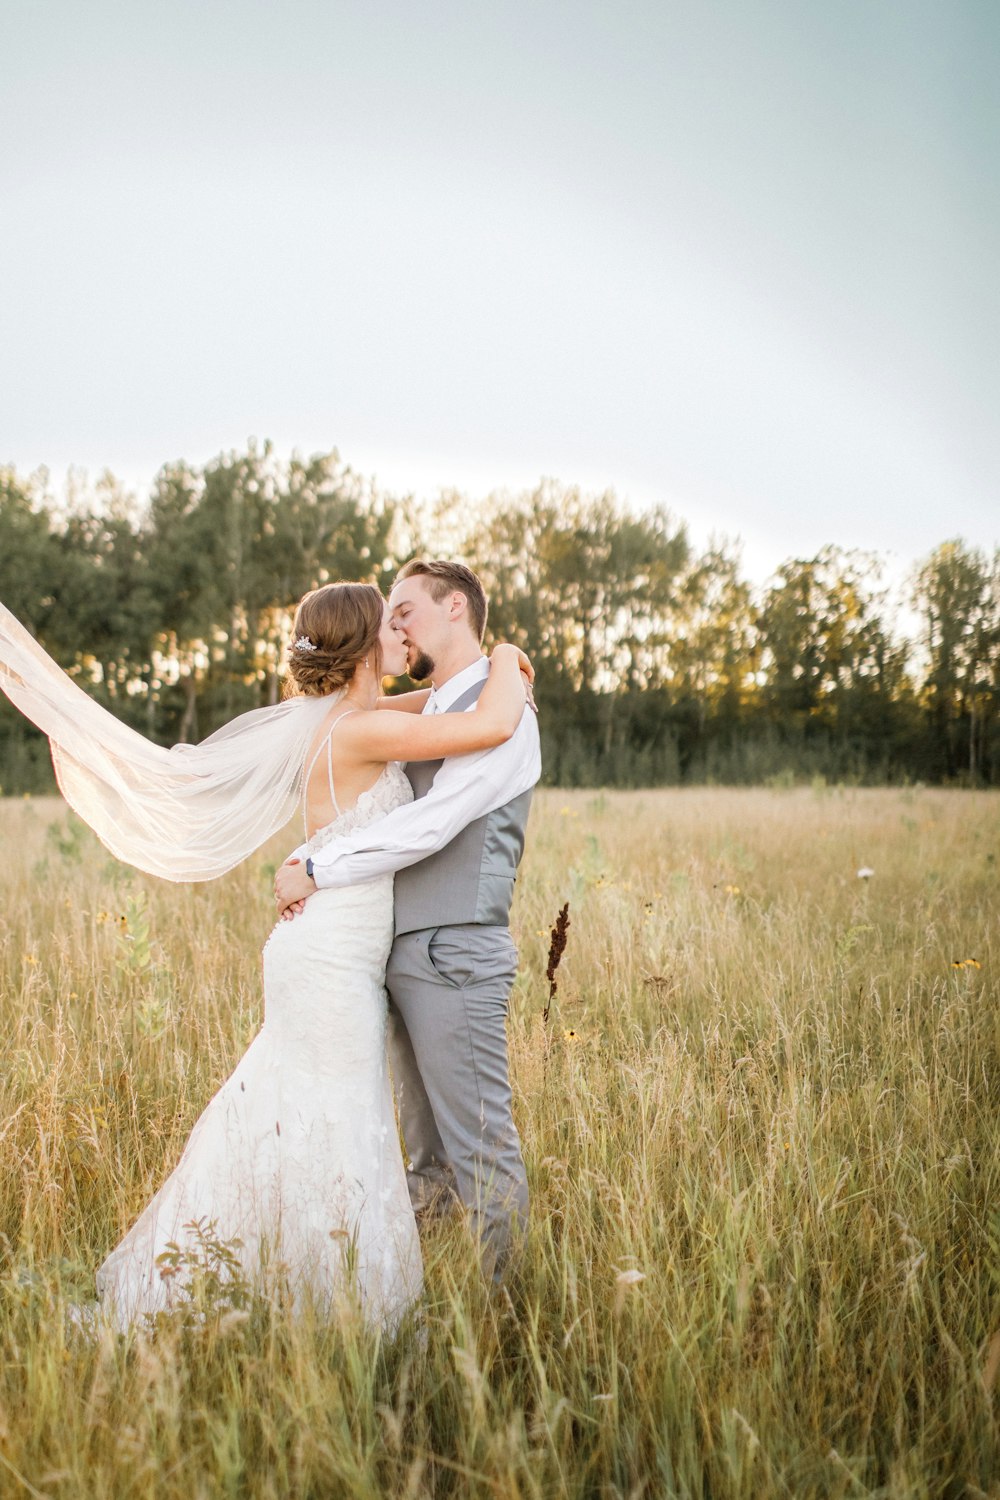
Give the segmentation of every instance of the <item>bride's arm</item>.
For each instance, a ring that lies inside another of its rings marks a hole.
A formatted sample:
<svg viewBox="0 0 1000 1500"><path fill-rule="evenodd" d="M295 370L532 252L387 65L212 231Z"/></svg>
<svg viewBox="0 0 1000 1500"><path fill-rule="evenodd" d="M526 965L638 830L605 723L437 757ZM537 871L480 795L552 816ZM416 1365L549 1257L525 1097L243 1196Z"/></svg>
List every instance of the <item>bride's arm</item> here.
<svg viewBox="0 0 1000 1500"><path fill-rule="evenodd" d="M377 701L376 708L381 710L385 709L410 713L421 713L430 694L430 689L418 689L395 695L381 695Z"/></svg>
<svg viewBox="0 0 1000 1500"><path fill-rule="evenodd" d="M514 734L523 714L526 696L521 670L522 653L513 645L500 645L492 653L490 674L474 711L430 716L387 710L377 713L350 715L340 732L356 755L372 761L437 759L492 747L506 741Z"/></svg>
<svg viewBox="0 0 1000 1500"><path fill-rule="evenodd" d="M403 693L392 695L381 694L375 706L381 710L388 710L412 713L421 713L430 695L430 689L416 689ZM528 701L533 703L531 690L534 679L534 670L529 658L519 647L518 652L519 668L522 674L527 692Z"/></svg>

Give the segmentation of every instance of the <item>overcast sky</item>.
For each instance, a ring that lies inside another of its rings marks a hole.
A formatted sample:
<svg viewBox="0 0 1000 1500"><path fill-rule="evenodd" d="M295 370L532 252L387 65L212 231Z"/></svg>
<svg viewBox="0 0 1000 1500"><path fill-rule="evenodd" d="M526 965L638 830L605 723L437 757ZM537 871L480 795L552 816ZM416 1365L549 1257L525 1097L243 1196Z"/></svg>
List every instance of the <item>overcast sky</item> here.
<svg viewBox="0 0 1000 1500"><path fill-rule="evenodd" d="M671 507L701 543L714 531L743 536L752 576L827 542L880 550L906 562L953 534L985 547L1000 542L1000 103L1000 7L995 0L602 0L452 0L210 0L4 1L0 95L0 459L25 472L46 464L58 489L70 463L144 487L167 459L201 462L256 435L285 454L338 447L344 460L394 492L531 487L542 475Z"/></svg>

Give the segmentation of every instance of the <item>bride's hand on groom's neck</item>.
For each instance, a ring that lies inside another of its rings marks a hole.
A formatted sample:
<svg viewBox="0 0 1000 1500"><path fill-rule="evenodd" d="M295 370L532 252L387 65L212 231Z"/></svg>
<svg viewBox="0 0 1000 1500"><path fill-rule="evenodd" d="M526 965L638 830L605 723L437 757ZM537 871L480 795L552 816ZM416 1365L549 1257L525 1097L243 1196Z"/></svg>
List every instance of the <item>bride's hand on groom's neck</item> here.
<svg viewBox="0 0 1000 1500"><path fill-rule="evenodd" d="M510 643L499 643L494 648L495 652L501 645L505 650L512 648L517 654L518 664L525 690L526 701L529 707L537 714L538 710L533 691L535 672L529 656L519 647Z"/></svg>
<svg viewBox="0 0 1000 1500"><path fill-rule="evenodd" d="M528 683L533 683L535 674L530 658L524 650L513 643L500 642L495 645L490 657L491 662L495 653L500 650L507 651L511 650L515 651L520 671L526 676Z"/></svg>

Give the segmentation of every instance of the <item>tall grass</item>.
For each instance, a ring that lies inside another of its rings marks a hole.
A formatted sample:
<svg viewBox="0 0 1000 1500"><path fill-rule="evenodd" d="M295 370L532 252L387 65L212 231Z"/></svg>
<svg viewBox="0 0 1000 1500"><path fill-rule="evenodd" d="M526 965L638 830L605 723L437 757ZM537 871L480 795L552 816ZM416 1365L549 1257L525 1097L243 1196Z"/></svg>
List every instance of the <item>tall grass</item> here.
<svg viewBox="0 0 1000 1500"><path fill-rule="evenodd" d="M91 1295L96 1265L175 1163L192 1122L260 1024L259 950L268 930L271 850L221 883L190 889L148 881L116 865L56 801L1 804L0 933L0 1495L173 1497L244 1496L1000 1496L997 1378L1000 1361L1000 1015L996 978L1000 802L985 793L814 790L540 794L513 917L523 961L509 1020L515 1104L533 1191L530 1242L506 1297L486 1291L460 1224L440 1226L426 1243L427 1304L392 1344L346 1322L326 1326L258 1300L247 1318L166 1324L154 1335L89 1339L66 1322L67 1305ZM572 923L551 1016L544 1024L549 927L566 899Z"/></svg>

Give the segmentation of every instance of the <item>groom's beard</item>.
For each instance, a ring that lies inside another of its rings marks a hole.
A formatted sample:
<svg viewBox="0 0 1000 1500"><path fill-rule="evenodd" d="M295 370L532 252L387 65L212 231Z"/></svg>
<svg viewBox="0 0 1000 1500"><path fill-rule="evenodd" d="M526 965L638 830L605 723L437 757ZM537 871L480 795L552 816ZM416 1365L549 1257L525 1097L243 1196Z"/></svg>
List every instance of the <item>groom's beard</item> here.
<svg viewBox="0 0 1000 1500"><path fill-rule="evenodd" d="M435 663L425 651L415 647L416 655L407 662L407 673L414 681L424 681L432 677L435 669Z"/></svg>

